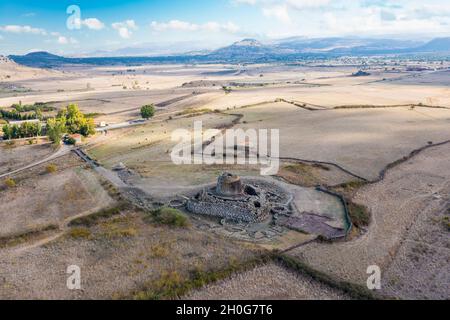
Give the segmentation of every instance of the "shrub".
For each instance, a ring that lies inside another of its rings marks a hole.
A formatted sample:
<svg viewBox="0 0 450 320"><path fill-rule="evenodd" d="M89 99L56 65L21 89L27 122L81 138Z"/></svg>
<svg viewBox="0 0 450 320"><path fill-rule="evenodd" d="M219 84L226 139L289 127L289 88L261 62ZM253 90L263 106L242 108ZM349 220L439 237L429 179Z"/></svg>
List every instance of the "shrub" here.
<svg viewBox="0 0 450 320"><path fill-rule="evenodd" d="M8 178L5 180L5 184L8 188L12 188L16 187L16 183L14 179L10 178Z"/></svg>
<svg viewBox="0 0 450 320"><path fill-rule="evenodd" d="M354 225L359 228L368 226L370 222L370 213L368 209L364 206L357 204L354 203L350 201L347 201L347 206L351 220Z"/></svg>
<svg viewBox="0 0 450 320"><path fill-rule="evenodd" d="M155 222L162 225L166 225L174 227L185 227L189 226L189 222L188 217L179 210L167 207L163 207L153 212L151 216Z"/></svg>
<svg viewBox="0 0 450 320"><path fill-rule="evenodd" d="M76 145L76 141L75 138L71 137L66 137L64 140L65 143L69 145Z"/></svg>
<svg viewBox="0 0 450 320"><path fill-rule="evenodd" d="M94 225L100 221L100 220L107 219L114 216L119 215L122 211L130 209L128 203L122 202L115 207L103 209L93 214L88 216L82 217L72 220L69 224L69 226L85 226L89 227Z"/></svg>
<svg viewBox="0 0 450 320"><path fill-rule="evenodd" d="M47 173L55 173L57 170L58 169L56 165L54 164L49 164L46 168Z"/></svg>
<svg viewBox="0 0 450 320"><path fill-rule="evenodd" d="M138 232L135 228L130 227L128 228L118 228L113 230L108 234L109 238L130 238L135 236L139 233Z"/></svg>
<svg viewBox="0 0 450 320"><path fill-rule="evenodd" d="M91 233L89 229L85 228L74 228L69 231L69 236L75 239L88 239L91 237Z"/></svg>
<svg viewBox="0 0 450 320"><path fill-rule="evenodd" d="M0 236L0 248L3 248L11 246L16 246L23 243L28 242L39 237L43 234L47 232L58 230L58 226L53 224L45 226L41 226L25 232L11 235L5 237Z"/></svg>
<svg viewBox="0 0 450 320"><path fill-rule="evenodd" d="M158 244L154 245L150 248L152 258L162 258L167 256L168 254L168 250L165 246Z"/></svg>
<svg viewBox="0 0 450 320"><path fill-rule="evenodd" d="M443 226L448 230L446 231L450 231L450 217L447 216L443 218L442 219Z"/></svg>
<svg viewBox="0 0 450 320"><path fill-rule="evenodd" d="M154 116L155 112L155 108L153 104L149 105L145 105L141 107L141 114L142 118L147 119L152 118Z"/></svg>
<svg viewBox="0 0 450 320"><path fill-rule="evenodd" d="M169 272L166 271L162 273L160 278L152 281L146 284L144 290L138 292L133 295L134 299L141 300L150 300L173 299L180 298L188 292L194 289L203 287L208 284L230 277L234 274L255 268L257 266L265 264L275 258L270 255L263 254L263 255L243 261L230 261L230 264L224 268L220 269L208 269L204 270L198 266L191 270L187 276L184 276L175 271Z"/></svg>
<svg viewBox="0 0 450 320"><path fill-rule="evenodd" d="M179 116L190 115L200 115L206 113L210 113L214 111L208 108L197 109L193 108L188 108L184 110L180 112L179 112L175 115Z"/></svg>
<svg viewBox="0 0 450 320"><path fill-rule="evenodd" d="M186 291L184 285L186 280L176 271L169 272L165 271L158 280L155 280L152 284L152 290L143 291L136 294L134 297L137 300L158 300L167 297L174 297L181 296Z"/></svg>

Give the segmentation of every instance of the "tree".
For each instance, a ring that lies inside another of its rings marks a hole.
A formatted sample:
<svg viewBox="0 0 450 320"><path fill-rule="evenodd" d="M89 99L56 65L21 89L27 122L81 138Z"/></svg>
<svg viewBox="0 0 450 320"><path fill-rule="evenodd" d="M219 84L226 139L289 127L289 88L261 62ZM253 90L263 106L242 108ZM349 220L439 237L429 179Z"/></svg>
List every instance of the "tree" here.
<svg viewBox="0 0 450 320"><path fill-rule="evenodd" d="M64 123L67 129L67 132L73 134L78 133L84 136L88 136L94 134L95 134L95 124L93 118L88 118L81 112L76 104L70 104L65 108L61 109L58 113L57 118Z"/></svg>
<svg viewBox="0 0 450 320"><path fill-rule="evenodd" d="M12 125L5 124L2 129L3 133L3 137L5 140L14 139L25 138L39 136L41 133L42 129L40 123L31 123L25 122L19 126L15 124L11 126Z"/></svg>
<svg viewBox="0 0 450 320"><path fill-rule="evenodd" d="M59 144L62 138L62 135L66 132L66 128L65 123L62 119L52 118L47 120L47 134L52 142L55 144Z"/></svg>
<svg viewBox="0 0 450 320"><path fill-rule="evenodd" d="M96 134L95 133L95 126L94 119L92 118L85 118L83 122L80 124L80 128L79 133L86 137L90 135Z"/></svg>
<svg viewBox="0 0 450 320"><path fill-rule="evenodd" d="M2 129L3 133L3 139L6 140L10 140L12 137L11 127L7 124L5 124Z"/></svg>
<svg viewBox="0 0 450 320"><path fill-rule="evenodd" d="M147 119L148 121L148 119L153 117L155 113L155 108L153 104L149 105L145 105L141 107L141 114L142 118Z"/></svg>

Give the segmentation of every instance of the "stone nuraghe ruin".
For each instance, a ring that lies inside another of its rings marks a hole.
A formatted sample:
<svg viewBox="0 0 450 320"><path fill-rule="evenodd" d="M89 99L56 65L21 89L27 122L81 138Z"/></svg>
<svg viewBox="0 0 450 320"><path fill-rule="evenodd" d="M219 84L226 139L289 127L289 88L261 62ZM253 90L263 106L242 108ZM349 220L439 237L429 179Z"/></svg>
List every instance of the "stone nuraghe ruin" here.
<svg viewBox="0 0 450 320"><path fill-rule="evenodd" d="M248 184L243 183L240 177L229 173L224 173L219 178L216 186L202 190L187 202L187 209L191 212L197 214L213 216L233 221L250 223L263 222L269 219L274 210L279 210L280 203L278 201L284 197L268 190L262 185L248 183Z"/></svg>

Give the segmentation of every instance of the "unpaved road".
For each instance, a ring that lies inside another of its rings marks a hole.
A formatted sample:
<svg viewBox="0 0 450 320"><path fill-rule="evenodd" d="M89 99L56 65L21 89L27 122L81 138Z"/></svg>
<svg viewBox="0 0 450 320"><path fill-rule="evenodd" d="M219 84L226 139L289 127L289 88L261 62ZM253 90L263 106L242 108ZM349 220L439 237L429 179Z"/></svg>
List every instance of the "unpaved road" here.
<svg viewBox="0 0 450 320"><path fill-rule="evenodd" d="M60 146L57 151L49 156L43 159L25 166L23 167L0 175L0 179L20 172L37 166L50 161L68 154L72 149L72 147L65 145Z"/></svg>

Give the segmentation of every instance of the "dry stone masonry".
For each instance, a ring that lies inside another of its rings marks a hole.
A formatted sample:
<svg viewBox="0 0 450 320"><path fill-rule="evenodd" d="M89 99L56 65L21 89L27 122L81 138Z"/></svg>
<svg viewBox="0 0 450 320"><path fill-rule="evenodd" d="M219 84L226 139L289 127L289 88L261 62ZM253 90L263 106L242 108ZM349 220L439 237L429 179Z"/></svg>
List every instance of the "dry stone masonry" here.
<svg viewBox="0 0 450 320"><path fill-rule="evenodd" d="M247 181L247 183L242 182L241 177L228 173L223 173L218 179L217 185L211 188L206 188L202 190L187 202L187 209L191 212L196 214L207 215L218 217L231 221L251 223L262 222L269 220L273 214L280 210L289 212L291 198L287 193L280 188L270 183L258 181Z"/></svg>

